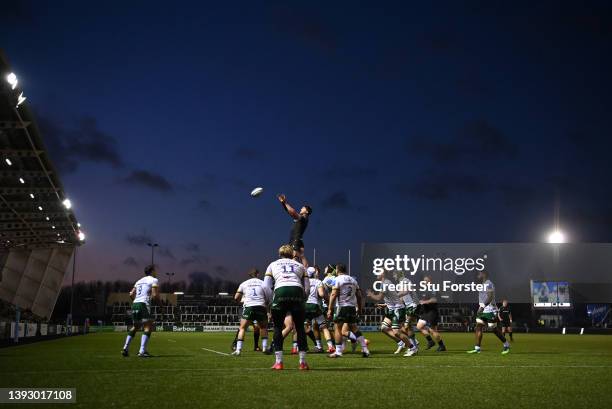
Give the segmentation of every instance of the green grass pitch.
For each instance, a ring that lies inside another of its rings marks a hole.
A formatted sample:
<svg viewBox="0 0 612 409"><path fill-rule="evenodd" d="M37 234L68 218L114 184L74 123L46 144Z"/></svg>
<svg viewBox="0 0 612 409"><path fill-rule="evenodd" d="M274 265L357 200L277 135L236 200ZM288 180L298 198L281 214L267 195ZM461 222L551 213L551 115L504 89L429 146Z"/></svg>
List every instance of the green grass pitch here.
<svg viewBox="0 0 612 409"><path fill-rule="evenodd" d="M395 345L381 334L368 334L372 356L368 359L349 353L339 360L328 359L325 354L309 354L308 358L312 371L304 372L297 371L297 356L285 355L285 371L272 372L273 356L252 352L252 333L248 334L242 357L227 356L233 333L153 333L149 346L153 359L136 358L138 338L132 344L129 359L120 356L124 333L99 333L0 349L0 387L77 387L77 404L62 407L117 408L300 408L331 407L346 408L421 407L459 408L580 407L612 407L612 336L517 334L510 355L500 356L501 346L492 334L486 334L481 355L469 355L464 352L473 346L473 335L463 333L443 334L448 348L446 354L423 350L417 357L407 358L392 355Z"/></svg>

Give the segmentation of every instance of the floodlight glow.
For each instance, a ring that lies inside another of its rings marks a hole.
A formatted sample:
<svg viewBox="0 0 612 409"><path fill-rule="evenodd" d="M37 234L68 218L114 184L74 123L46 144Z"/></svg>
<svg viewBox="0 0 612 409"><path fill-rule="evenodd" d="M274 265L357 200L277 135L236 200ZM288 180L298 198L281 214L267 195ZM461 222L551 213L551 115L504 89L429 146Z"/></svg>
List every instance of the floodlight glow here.
<svg viewBox="0 0 612 409"><path fill-rule="evenodd" d="M85 234L83 232L79 231L78 234L78 238L80 241L84 241L85 239Z"/></svg>
<svg viewBox="0 0 612 409"><path fill-rule="evenodd" d="M69 199L66 199L62 202L64 206L66 209L71 209L72 205L70 200Z"/></svg>
<svg viewBox="0 0 612 409"><path fill-rule="evenodd" d="M184 293L185 292L178 291L173 293L175 294L173 295L183 295Z"/></svg>
<svg viewBox="0 0 612 409"><path fill-rule="evenodd" d="M42 211L43 210L42 206L38 206L38 210Z"/></svg>
<svg viewBox="0 0 612 409"><path fill-rule="evenodd" d="M15 89L18 83L18 82L17 78L15 74L11 72L11 73L8 74L6 78L7 82L10 84L12 89Z"/></svg>
<svg viewBox="0 0 612 409"><path fill-rule="evenodd" d="M23 103L23 102L28 98L23 96L23 91L18 97L17 107Z"/></svg>
<svg viewBox="0 0 612 409"><path fill-rule="evenodd" d="M5 161L9 166L12 166L12 161L8 158L6 158Z"/></svg>
<svg viewBox="0 0 612 409"><path fill-rule="evenodd" d="M21 184L25 184L25 180L24 179L20 177L19 180Z"/></svg>
<svg viewBox="0 0 612 409"><path fill-rule="evenodd" d="M35 197L33 193L30 193L30 196L33 200Z"/></svg>
<svg viewBox="0 0 612 409"><path fill-rule="evenodd" d="M51 229L55 229L56 228L55 225L50 226L53 228Z"/></svg>
<svg viewBox="0 0 612 409"><path fill-rule="evenodd" d="M47 220L48 222L50 219L48 216L44 218Z"/></svg>
<svg viewBox="0 0 612 409"><path fill-rule="evenodd" d="M77 227L81 227L81 224L79 223L77 223Z"/></svg>
<svg viewBox="0 0 612 409"><path fill-rule="evenodd" d="M561 231L557 230L556 230L552 232L551 232L548 237L548 242L552 244L556 244L565 243L566 241L565 235Z"/></svg>

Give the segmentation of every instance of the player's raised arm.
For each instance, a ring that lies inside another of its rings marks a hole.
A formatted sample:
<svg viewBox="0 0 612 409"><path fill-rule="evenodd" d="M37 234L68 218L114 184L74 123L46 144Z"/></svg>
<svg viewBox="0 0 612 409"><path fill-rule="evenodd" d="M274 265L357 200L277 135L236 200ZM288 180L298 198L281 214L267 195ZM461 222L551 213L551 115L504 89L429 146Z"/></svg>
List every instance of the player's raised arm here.
<svg viewBox="0 0 612 409"><path fill-rule="evenodd" d="M291 217L295 220L299 219L300 216L298 212L287 202L286 197L284 194L280 194L279 196L278 194L278 199L285 210Z"/></svg>

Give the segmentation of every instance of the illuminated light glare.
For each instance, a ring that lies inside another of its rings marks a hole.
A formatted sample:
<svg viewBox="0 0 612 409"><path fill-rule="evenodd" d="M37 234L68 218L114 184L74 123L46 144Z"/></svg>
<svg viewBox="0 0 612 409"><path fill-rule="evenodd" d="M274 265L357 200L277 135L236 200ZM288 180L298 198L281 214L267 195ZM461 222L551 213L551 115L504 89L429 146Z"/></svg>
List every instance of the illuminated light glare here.
<svg viewBox="0 0 612 409"><path fill-rule="evenodd" d="M48 216L44 218L47 220L48 222L50 219Z"/></svg>
<svg viewBox="0 0 612 409"><path fill-rule="evenodd" d="M21 184L25 184L25 180L24 179L20 177L19 180Z"/></svg>
<svg viewBox="0 0 612 409"><path fill-rule="evenodd" d="M81 224L79 223L77 223L77 227L81 227Z"/></svg>
<svg viewBox="0 0 612 409"><path fill-rule="evenodd" d="M84 241L85 239L85 235L84 233L79 231L78 234L78 238L80 241Z"/></svg>
<svg viewBox="0 0 612 409"><path fill-rule="evenodd" d="M16 75L12 72L8 74L6 78L7 82L10 84L12 89L15 89L18 83L18 80Z"/></svg>
<svg viewBox="0 0 612 409"><path fill-rule="evenodd" d="M18 97L17 107L23 103L23 102L28 98L23 96L23 91Z"/></svg>
<svg viewBox="0 0 612 409"><path fill-rule="evenodd" d="M35 197L33 193L30 193L30 196L33 200Z"/></svg>
<svg viewBox="0 0 612 409"><path fill-rule="evenodd" d="M42 206L38 206L38 208L41 212L43 210Z"/></svg>
<svg viewBox="0 0 612 409"><path fill-rule="evenodd" d="M12 166L12 161L8 158L6 158L5 161L9 166Z"/></svg>
<svg viewBox="0 0 612 409"><path fill-rule="evenodd" d="M566 238L563 232L559 231L560 230L556 230L552 232L551 232L548 237L548 242L552 244L557 244L564 243L566 242Z"/></svg>
<svg viewBox="0 0 612 409"><path fill-rule="evenodd" d="M70 200L69 199L66 199L62 202L64 206L66 209L71 209L72 205Z"/></svg>
<svg viewBox="0 0 612 409"><path fill-rule="evenodd" d="M53 230L54 229L57 228L53 225L51 226Z"/></svg>

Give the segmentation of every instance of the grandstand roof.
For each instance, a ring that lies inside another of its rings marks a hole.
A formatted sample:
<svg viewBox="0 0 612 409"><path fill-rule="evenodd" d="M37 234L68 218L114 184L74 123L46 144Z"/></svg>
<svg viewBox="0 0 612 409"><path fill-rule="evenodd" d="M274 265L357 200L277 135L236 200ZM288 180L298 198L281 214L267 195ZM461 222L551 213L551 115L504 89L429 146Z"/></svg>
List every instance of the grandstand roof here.
<svg viewBox="0 0 612 409"><path fill-rule="evenodd" d="M4 55L0 51L0 248L33 248L67 246L71 247L81 244L79 225L69 203L64 201L68 198L60 180L59 176L48 155L34 117L29 109L27 102L20 101L20 95L27 98L27 92L20 87L18 75L9 77L12 71Z"/></svg>

